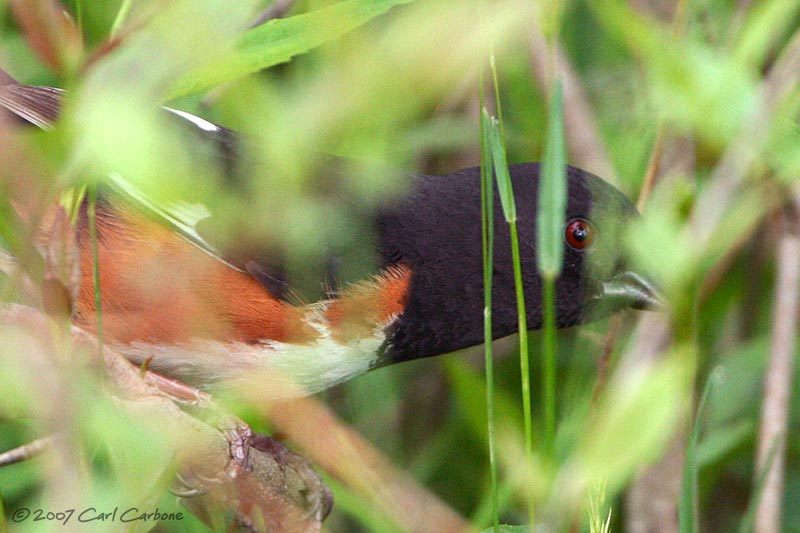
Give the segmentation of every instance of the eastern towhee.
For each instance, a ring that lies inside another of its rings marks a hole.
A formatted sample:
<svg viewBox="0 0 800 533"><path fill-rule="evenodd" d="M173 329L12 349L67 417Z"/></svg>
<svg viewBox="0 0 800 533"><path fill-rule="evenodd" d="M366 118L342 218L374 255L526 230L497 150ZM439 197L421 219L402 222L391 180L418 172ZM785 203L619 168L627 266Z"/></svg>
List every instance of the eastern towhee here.
<svg viewBox="0 0 800 533"><path fill-rule="evenodd" d="M138 364L147 361L150 369L205 389L231 390L248 385L281 390L279 380L290 381L307 394L319 391L381 366L450 352L482 343L484 312L479 168L467 168L443 176L409 175L407 193L380 207L370 218L377 269L372 277L348 284L329 297L301 305L288 296L279 273L251 261L244 264L220 257L202 238L193 239L170 229L111 193L97 203L98 256L105 342ZM639 309L656 305L658 297L650 283L624 265L622 249L623 228L639 216L630 201L613 186L584 170L568 167L568 199L564 229L564 263L556 285L557 325L565 328L628 306ZM517 204L525 298L530 330L542 327L541 281L536 268L536 210L540 165L532 163L511 165L510 172ZM518 325L509 233L496 197L494 228L493 329L495 339L515 333ZM61 95L57 90L6 83L0 92L0 104L30 122L44 127L53 122ZM90 331L95 327L95 301L88 220L85 204L77 219L82 277L73 320ZM237 134L193 115L169 109L170 115L208 140L226 161L237 158Z"/></svg>

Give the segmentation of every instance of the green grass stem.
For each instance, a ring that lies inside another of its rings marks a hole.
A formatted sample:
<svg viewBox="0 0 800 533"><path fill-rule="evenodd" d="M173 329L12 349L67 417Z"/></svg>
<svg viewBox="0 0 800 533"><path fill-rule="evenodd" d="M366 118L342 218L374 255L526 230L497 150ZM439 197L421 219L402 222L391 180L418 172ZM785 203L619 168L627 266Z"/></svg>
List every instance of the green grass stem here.
<svg viewBox="0 0 800 533"><path fill-rule="evenodd" d="M531 402L530 365L527 319L522 278L521 260L518 235L516 222L511 221L509 225L511 239L513 268L514 274L519 330L519 342L521 381L525 439L526 474L530 475L533 467L532 413ZM533 493L528 498L528 505L529 523L532 531L534 527L535 510Z"/></svg>
<svg viewBox="0 0 800 533"><path fill-rule="evenodd" d="M708 409L708 400L712 392L719 384L722 378L722 368L718 367L713 370L707 380L698 405L692 430L687 445L679 505L679 532L684 533L696 533L699 529L699 514L697 493L698 489L699 465L697 452L705 416Z"/></svg>
<svg viewBox="0 0 800 533"><path fill-rule="evenodd" d="M555 284L561 270L563 259L563 232L567 196L566 177L566 145L564 137L562 89L560 82L556 80L549 106L548 128L538 194L537 225L537 266L542 278L543 302L543 343L542 347L543 367L542 400L543 407L545 451L550 455L554 454L556 427L556 381L557 377L556 294Z"/></svg>
<svg viewBox="0 0 800 533"><path fill-rule="evenodd" d="M543 323L543 385L542 389L544 417L544 439L546 453L552 456L554 452L556 421L556 386L557 366L556 362L557 352L555 299L555 279L547 277L543 281L544 306Z"/></svg>
<svg viewBox="0 0 800 533"><path fill-rule="evenodd" d="M498 186L498 190L505 219L509 225L518 319L520 360L525 442L526 472L530 472L533 464L532 413L531 405L530 364L527 320L522 275L521 258L517 225L517 215L512 184L501 134L499 122L495 119L491 121L491 139L493 163ZM532 529L535 517L533 494L528 497L528 508L529 520Z"/></svg>
<svg viewBox="0 0 800 533"><path fill-rule="evenodd" d="M492 324L492 285L494 234L494 192L492 170L491 131L491 120L484 106L481 116L481 195L484 299L484 340L487 425L490 472L491 503L493 531L499 531L498 476L496 453L496 436L494 376L492 341L493 337Z"/></svg>

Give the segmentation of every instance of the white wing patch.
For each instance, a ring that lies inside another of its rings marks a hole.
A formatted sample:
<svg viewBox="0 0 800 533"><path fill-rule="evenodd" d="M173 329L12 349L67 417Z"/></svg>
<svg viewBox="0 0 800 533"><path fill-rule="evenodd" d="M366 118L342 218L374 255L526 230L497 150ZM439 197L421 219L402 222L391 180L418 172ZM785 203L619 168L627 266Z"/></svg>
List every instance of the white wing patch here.
<svg viewBox="0 0 800 533"><path fill-rule="evenodd" d="M192 124L204 131L213 132L219 131L220 127L202 118L187 112L164 106L162 108L183 118Z"/></svg>

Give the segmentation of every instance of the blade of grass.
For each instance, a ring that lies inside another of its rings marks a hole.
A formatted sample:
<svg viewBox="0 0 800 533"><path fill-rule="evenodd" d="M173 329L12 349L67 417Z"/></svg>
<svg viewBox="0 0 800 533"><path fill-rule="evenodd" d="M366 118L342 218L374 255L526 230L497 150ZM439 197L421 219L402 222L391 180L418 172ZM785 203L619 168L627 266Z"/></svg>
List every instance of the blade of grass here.
<svg viewBox="0 0 800 533"><path fill-rule="evenodd" d="M517 215L512 184L509 172L505 149L502 137L500 122L495 118L490 119L490 136L493 166L495 172L501 204L505 220L510 224L515 224L517 220Z"/></svg>
<svg viewBox="0 0 800 533"><path fill-rule="evenodd" d="M96 335L97 337L98 351L101 357L104 343L102 308L100 286L100 276L97 227L96 218L97 184L93 183L88 188L88 213L89 231L91 243L93 285L95 304Z"/></svg>
<svg viewBox="0 0 800 533"><path fill-rule="evenodd" d="M557 80L553 89L549 109L549 121L538 194L537 225L537 265L540 272L545 278L556 279L560 273L563 259L563 231L566 203L566 158L563 123L563 101L560 81Z"/></svg>
<svg viewBox="0 0 800 533"><path fill-rule="evenodd" d="M708 399L712 391L718 384L722 378L722 367L717 367L710 374L702 393L696 412L694 424L687 447L683 474L679 507L679 532L684 533L693 533L698 531L699 513L697 496L698 486L699 463L697 459L697 451L707 406Z"/></svg>
<svg viewBox="0 0 800 533"><path fill-rule="evenodd" d="M514 501L517 491L515 484L506 480L498 486L497 497L499 503L502 508L507 508L510 502ZM475 511L470 518L472 524L479 526L488 522L489 518L489 513L493 512L491 508L492 503L487 504L484 498L476 507ZM498 524L495 528L494 524L488 531L495 533L499 532L502 525Z"/></svg>
<svg viewBox="0 0 800 533"><path fill-rule="evenodd" d="M481 115L481 201L484 289L484 333L487 424L488 438L492 519L493 528L496 533L499 527L498 480L496 453L496 434L494 392L494 376L492 342L493 337L492 326L492 285L494 234L494 192L492 171L491 130L491 120L484 106ZM481 100L483 103L483 89L481 85Z"/></svg>
<svg viewBox="0 0 800 533"><path fill-rule="evenodd" d="M84 24L83 15L82 0L76 0L74 4L76 25L80 35L84 35Z"/></svg>
<svg viewBox="0 0 800 533"><path fill-rule="evenodd" d="M499 91L499 84L495 57L493 53L490 56L490 69L492 76L492 80L494 89L496 114L499 125L500 136L503 147L505 151L505 135L503 123L503 118L501 102Z"/></svg>
<svg viewBox="0 0 800 533"><path fill-rule="evenodd" d="M505 150L498 120L492 118L490 137L491 143L493 164L498 186L498 190L505 219L509 225L518 319L519 342L525 441L526 473L531 471L533 463L533 453L529 348L527 318L522 278L520 248L516 222L517 216L512 184L507 162ZM535 516L533 494L528 494L528 511L530 528L533 529Z"/></svg>
<svg viewBox="0 0 800 533"><path fill-rule="evenodd" d="M610 533L610 524L612 512L612 507L606 502L606 486L603 481L594 486L589 493L589 529L590 533ZM606 506L609 512L603 516Z"/></svg>
<svg viewBox="0 0 800 533"><path fill-rule="evenodd" d="M566 150L564 138L562 91L560 81L556 80L549 106L549 122L543 162L538 191L537 228L537 266L542 277L544 298L543 317L543 393L545 449L551 455L554 451L556 419L556 352L557 348L556 335L556 308L555 281L560 273L563 259L563 232L566 203Z"/></svg>
<svg viewBox="0 0 800 533"><path fill-rule="evenodd" d="M492 327L492 283L494 240L494 188L493 167L494 163L492 138L493 124L486 107L483 73L482 69L480 73L479 96L482 107L481 126L482 141L481 148L482 215L484 262L484 287L485 303L484 328L486 368L487 428L489 435L491 491L492 529L494 533L500 532L498 482L496 450L496 431L494 377L492 343L493 338ZM495 109L500 120L500 135L502 143L502 112L494 51L490 48L489 63L495 100Z"/></svg>
<svg viewBox="0 0 800 533"><path fill-rule="evenodd" d="M131 9L133 4L133 0L123 0L112 24L110 32L110 36L112 39L117 36L129 13Z"/></svg>

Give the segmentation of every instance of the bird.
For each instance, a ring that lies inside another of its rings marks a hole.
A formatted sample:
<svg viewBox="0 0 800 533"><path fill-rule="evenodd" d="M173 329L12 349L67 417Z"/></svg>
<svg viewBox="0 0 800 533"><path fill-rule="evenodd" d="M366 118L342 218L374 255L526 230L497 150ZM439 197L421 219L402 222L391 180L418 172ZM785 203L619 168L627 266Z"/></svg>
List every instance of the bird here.
<svg viewBox="0 0 800 533"><path fill-rule="evenodd" d="M485 342L480 167L470 167L441 175L405 174L405 191L375 209L366 219L375 265L372 274L348 283L312 302L295 299L279 260L241 261L227 257L194 228L181 232L115 194L104 194L96 203L97 259L104 342L136 364L208 391L233 391L251 386L274 392L275 396L314 394L380 367L456 351ZM625 227L639 223L640 216L628 198L614 186L587 171L572 166L566 167L567 199L563 228L563 265L556 282L556 324L560 329L575 326L627 308L652 310L660 305L659 291L646 276L629 267L625 255ZM537 195L543 167L535 162L508 166L517 207L524 297L529 329L538 330L543 324L542 279L537 269ZM494 193L493 338L498 339L518 332L518 320L509 227L504 220L498 192ZM78 326L94 332L97 324L94 276L94 256L88 204L84 203L77 218L77 238L82 276L72 319ZM165 107L167 114L214 148L223 162L237 162L242 135L187 112ZM17 87L2 97L17 102L10 109L27 121L41 126L54 111L60 92L22 91ZM27 94L14 100L15 92Z"/></svg>

